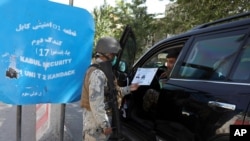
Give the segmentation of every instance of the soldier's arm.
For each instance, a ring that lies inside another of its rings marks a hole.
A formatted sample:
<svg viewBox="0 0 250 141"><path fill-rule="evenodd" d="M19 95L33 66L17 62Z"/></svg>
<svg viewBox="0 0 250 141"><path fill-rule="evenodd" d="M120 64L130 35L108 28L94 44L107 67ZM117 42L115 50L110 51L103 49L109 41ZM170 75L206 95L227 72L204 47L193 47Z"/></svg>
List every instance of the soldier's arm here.
<svg viewBox="0 0 250 141"><path fill-rule="evenodd" d="M135 91L139 88L139 84L135 83L137 84L132 84L128 86L122 87L120 87L121 92L123 96L124 96L131 93L131 91Z"/></svg>
<svg viewBox="0 0 250 141"><path fill-rule="evenodd" d="M91 73L89 81L90 81L89 90L89 95L90 107L93 114L97 123L101 126L100 127L104 129L105 128L110 127L110 123L109 122L108 117L105 110L104 95L104 86L107 85L107 80L105 75L101 70L97 69Z"/></svg>

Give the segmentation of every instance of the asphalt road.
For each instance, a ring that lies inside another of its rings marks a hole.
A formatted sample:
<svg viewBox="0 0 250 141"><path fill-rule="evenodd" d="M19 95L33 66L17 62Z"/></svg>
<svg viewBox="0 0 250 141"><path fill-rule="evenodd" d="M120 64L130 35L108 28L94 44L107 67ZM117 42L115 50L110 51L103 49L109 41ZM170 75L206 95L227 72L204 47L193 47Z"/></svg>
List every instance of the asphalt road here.
<svg viewBox="0 0 250 141"><path fill-rule="evenodd" d="M70 131L71 135L73 139L73 141L82 141L82 129L83 125L82 120L82 110L79 106L79 102L75 102L77 103L71 103L66 105L65 118L65 125Z"/></svg>
<svg viewBox="0 0 250 141"><path fill-rule="evenodd" d="M18 131L22 131L21 137L23 141L34 141L35 139L35 129L31 127L35 127L35 113L33 112L35 107L33 106L23 106L22 111L22 121L20 126L16 126L18 125L16 121L17 121L17 106L13 105L4 104L0 102L0 141L16 141L17 139L17 135ZM18 128L16 127L20 127L21 125L21 129L17 131Z"/></svg>
<svg viewBox="0 0 250 141"><path fill-rule="evenodd" d="M15 115L16 111L14 107L13 109L13 106L4 104L2 103L0 103L0 140L3 141L7 139L14 141L15 140L15 136L16 130L15 132L16 127L15 122L16 118L15 120Z"/></svg>

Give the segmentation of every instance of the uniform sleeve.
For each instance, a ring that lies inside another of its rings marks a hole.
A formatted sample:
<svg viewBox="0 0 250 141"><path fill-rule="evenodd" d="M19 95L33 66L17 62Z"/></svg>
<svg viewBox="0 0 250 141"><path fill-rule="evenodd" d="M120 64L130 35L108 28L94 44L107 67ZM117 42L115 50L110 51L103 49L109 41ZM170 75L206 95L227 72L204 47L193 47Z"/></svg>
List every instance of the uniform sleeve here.
<svg viewBox="0 0 250 141"><path fill-rule="evenodd" d="M124 87L120 87L120 90L123 96L124 96L131 93L130 88L130 86L126 86Z"/></svg>
<svg viewBox="0 0 250 141"><path fill-rule="evenodd" d="M94 117L95 117L97 124L99 124L101 128L110 127L110 123L109 122L108 117L105 110L104 95L104 88L106 84L107 86L107 80L105 75L101 70L97 69L91 73L89 81L89 97L90 107Z"/></svg>
<svg viewBox="0 0 250 141"><path fill-rule="evenodd" d="M123 96L127 95L131 93L130 87L131 86L127 83L127 85L123 87L119 87L119 89L122 95ZM127 77L127 82L129 81Z"/></svg>

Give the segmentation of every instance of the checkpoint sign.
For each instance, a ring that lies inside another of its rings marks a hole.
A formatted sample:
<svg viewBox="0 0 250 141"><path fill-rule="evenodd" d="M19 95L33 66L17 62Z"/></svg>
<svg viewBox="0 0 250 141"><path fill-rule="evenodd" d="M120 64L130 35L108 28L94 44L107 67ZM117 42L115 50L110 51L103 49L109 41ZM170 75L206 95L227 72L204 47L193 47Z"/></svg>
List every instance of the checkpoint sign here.
<svg viewBox="0 0 250 141"><path fill-rule="evenodd" d="M85 73L91 61L93 43L94 39L94 21L92 16L88 11L84 9L56 3L45 0L1 0L0 5L0 16L1 20L0 25L0 44L1 48L0 53L0 100L6 103L19 105L28 104L51 103L67 103L76 101L80 99L82 82Z"/></svg>

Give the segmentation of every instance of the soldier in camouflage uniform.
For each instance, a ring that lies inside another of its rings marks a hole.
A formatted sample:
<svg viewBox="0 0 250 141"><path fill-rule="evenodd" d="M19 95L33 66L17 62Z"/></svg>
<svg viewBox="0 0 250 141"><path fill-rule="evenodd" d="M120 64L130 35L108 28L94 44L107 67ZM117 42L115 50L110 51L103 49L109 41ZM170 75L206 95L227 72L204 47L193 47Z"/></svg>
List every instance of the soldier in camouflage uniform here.
<svg viewBox="0 0 250 141"><path fill-rule="evenodd" d="M159 96L160 93L156 90L152 89L148 89L150 90L147 90L143 98L143 109L148 112L149 111L154 111L155 107L156 107ZM178 56L178 52L173 52L175 51L168 53L167 58L166 56L166 61L165 65L167 68L167 70L160 75L160 79L164 79L168 78L169 75L171 71L172 70Z"/></svg>
<svg viewBox="0 0 250 141"><path fill-rule="evenodd" d="M96 52L95 58L93 63L101 66L102 70L93 66L88 69L85 76L82 93L81 102L81 106L83 109L83 140L88 141L106 141L109 137L112 132L112 128L111 124L112 118L112 106L109 94L108 80L106 75L109 74L114 76L112 70L112 62L115 56L119 51L121 49L118 41L111 37L105 37L100 39L97 43L96 48ZM136 85L133 85L125 87L121 88L122 87L117 87L119 92L125 95L126 94L130 93L131 90L135 90L139 87ZM103 71L106 71L110 73L104 73ZM114 80L115 82L115 77Z"/></svg>

